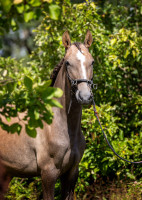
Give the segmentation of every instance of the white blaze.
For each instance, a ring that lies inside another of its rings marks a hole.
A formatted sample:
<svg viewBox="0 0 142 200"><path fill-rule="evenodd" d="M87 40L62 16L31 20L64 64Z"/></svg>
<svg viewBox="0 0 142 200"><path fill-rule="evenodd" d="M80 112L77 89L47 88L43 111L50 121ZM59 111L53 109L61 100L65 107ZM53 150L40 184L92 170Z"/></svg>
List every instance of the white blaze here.
<svg viewBox="0 0 142 200"><path fill-rule="evenodd" d="M85 57L78 49L77 57L79 61L80 59L81 65L81 67L84 80L85 79L87 79L85 65L84 67Z"/></svg>

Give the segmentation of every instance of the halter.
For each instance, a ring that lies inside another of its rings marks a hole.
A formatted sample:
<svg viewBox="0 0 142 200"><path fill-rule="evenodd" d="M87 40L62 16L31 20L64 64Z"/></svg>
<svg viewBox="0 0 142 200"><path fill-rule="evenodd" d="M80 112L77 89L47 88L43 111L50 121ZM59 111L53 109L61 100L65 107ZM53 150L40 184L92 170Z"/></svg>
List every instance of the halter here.
<svg viewBox="0 0 142 200"><path fill-rule="evenodd" d="M142 164L142 161L134 162L130 161L126 159L125 159L117 154L110 143L109 142L107 138L106 134L105 134L100 121L96 108L94 99L92 89L93 88L97 89L97 84L94 84L93 81L93 77L91 80L83 79L72 79L69 74L66 66L66 70L67 76L71 84L71 97L69 106L68 110L68 114L69 114L72 102L72 98L74 91L73 93L73 89L75 86L76 88L78 84L84 82L86 82L89 87L91 92L91 96L93 104L93 108L94 114L96 117L101 129L105 139L108 145L115 155L122 160L132 164Z"/></svg>
<svg viewBox="0 0 142 200"><path fill-rule="evenodd" d="M93 88L97 89L97 84L94 84L93 81L93 77L91 80L83 79L72 79L69 74L67 68L66 66L66 68L67 76L71 84L71 90L75 85L76 87L79 83L86 82L89 87L90 88L92 88L95 89Z"/></svg>
<svg viewBox="0 0 142 200"><path fill-rule="evenodd" d="M93 97L92 88L98 89L97 88L97 84L94 84L93 81L93 77L91 80L83 79L72 79L69 74L66 66L66 70L67 76L70 82L71 86L71 92L70 90L71 94L71 95L68 111L68 115L70 113L71 103L72 105L72 100L74 92L74 88L75 90L76 88L79 83L86 82L89 88L90 88L91 94L91 99Z"/></svg>

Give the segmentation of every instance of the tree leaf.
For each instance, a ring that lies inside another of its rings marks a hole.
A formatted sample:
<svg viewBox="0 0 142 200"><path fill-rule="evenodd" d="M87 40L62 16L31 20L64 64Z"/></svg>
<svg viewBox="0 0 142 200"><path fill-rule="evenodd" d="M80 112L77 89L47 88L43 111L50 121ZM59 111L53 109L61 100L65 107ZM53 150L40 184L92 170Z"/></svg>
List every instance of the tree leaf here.
<svg viewBox="0 0 142 200"><path fill-rule="evenodd" d="M34 110L35 119L38 120L40 115L38 111L36 110Z"/></svg>
<svg viewBox="0 0 142 200"><path fill-rule="evenodd" d="M32 127L30 127L30 126L26 124L26 131L29 136L33 138L35 138L37 134L36 129Z"/></svg>
<svg viewBox="0 0 142 200"><path fill-rule="evenodd" d="M111 46L115 46L114 45L117 41L117 39L115 38L111 40Z"/></svg>
<svg viewBox="0 0 142 200"><path fill-rule="evenodd" d="M59 17L61 12L61 9L59 5L58 5L53 4L49 6L49 14L51 19L58 20Z"/></svg>
<svg viewBox="0 0 142 200"><path fill-rule="evenodd" d="M9 0L2 0L1 3L3 9L7 14L10 10L12 5L12 2Z"/></svg>
<svg viewBox="0 0 142 200"><path fill-rule="evenodd" d="M49 99L51 100L47 100L47 102L50 106L55 107L63 108L61 104L56 100L54 99Z"/></svg>
<svg viewBox="0 0 142 200"><path fill-rule="evenodd" d="M28 90L32 90L33 83L32 79L27 76L25 76L24 79L24 84Z"/></svg>
<svg viewBox="0 0 142 200"><path fill-rule="evenodd" d="M18 12L18 13L22 14L24 11L24 5L22 4L17 6L16 7L16 8Z"/></svg>
<svg viewBox="0 0 142 200"><path fill-rule="evenodd" d="M29 22L31 20L35 18L35 13L32 11L24 13L24 18L25 22Z"/></svg>
<svg viewBox="0 0 142 200"><path fill-rule="evenodd" d="M34 7L40 6L41 5L41 1L39 0L31 0L29 3Z"/></svg>
<svg viewBox="0 0 142 200"><path fill-rule="evenodd" d="M9 129L12 134L18 132L16 133L20 134L22 127L20 124L16 123L12 124L9 128Z"/></svg>
<svg viewBox="0 0 142 200"><path fill-rule="evenodd" d="M63 95L63 91L59 88L56 88L55 92L54 90L54 96L55 98L59 98Z"/></svg>

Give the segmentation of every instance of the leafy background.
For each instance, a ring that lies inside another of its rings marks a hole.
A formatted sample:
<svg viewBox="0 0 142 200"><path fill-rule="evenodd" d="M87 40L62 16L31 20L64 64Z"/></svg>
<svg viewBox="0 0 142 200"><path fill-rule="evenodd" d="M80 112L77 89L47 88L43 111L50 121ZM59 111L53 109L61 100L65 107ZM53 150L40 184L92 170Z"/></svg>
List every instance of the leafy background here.
<svg viewBox="0 0 142 200"><path fill-rule="evenodd" d="M61 96L62 92L58 89L50 88L50 74L53 68L60 60L64 55L64 49L62 43L62 35L65 30L69 30L73 42L76 41L84 41L85 34L88 28L92 32L93 38L93 43L90 51L95 60L94 69L94 81L98 86L98 90L93 91L97 108L102 125L109 140L118 154L126 159L138 161L142 159L142 71L142 30L141 26L142 8L142 2L138 0L126 1L122 0L118 2L109 0L99 1L41 1L37 0L25 1L14 1L6 6L6 2L11 2L7 0L1 1L0 8L2 18L0 20L1 40L0 40L3 50L1 51L0 66L1 77L0 82L0 106L5 109L1 112L9 121L11 116L16 116L18 112L28 110L27 114L30 118L27 128L27 132L31 137L36 137L36 128L42 125L40 114L47 123L51 123L53 115L51 110L52 106L61 106L52 98ZM141 180L142 169L142 165L133 165L117 159L106 144L98 124L94 116L92 107L85 107L83 110L82 123L82 128L86 141L86 149L79 168L80 174L77 185L75 195L77 199L141 199L142 189L142 178ZM12 180L10 189L7 195L7 199L41 199L41 191L40 178L26 179L16 179ZM25 48L25 53L18 54L11 51L7 51L7 46L5 42L7 38L11 41L9 49L13 49L13 45L17 44L16 49ZM20 134L20 128L18 124L8 127L0 121L2 127L12 133L16 132ZM60 199L60 184L58 181L55 193L56 199ZM28 34L23 37L16 43L18 36L20 39L22 30ZM28 40L30 34L34 43ZM17 55L17 59L12 59L13 55ZM15 105L15 108L8 106L11 104ZM11 34L12 30L17 32Z"/></svg>

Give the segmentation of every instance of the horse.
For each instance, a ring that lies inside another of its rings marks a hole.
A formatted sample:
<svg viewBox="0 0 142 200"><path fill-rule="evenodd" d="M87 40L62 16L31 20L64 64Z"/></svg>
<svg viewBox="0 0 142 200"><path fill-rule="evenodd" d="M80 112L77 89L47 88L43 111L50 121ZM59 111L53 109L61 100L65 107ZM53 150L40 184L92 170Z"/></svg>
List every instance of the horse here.
<svg viewBox="0 0 142 200"><path fill-rule="evenodd" d="M91 89L93 74L93 66L94 60L89 51L89 47L91 46L93 40L91 32L88 30L85 37L84 43L74 42L76 43L71 43L70 35L68 31L64 32L62 39L63 44L65 48L65 56L58 65L54 68L52 76L52 86L60 88L63 90L63 95L58 100L63 107L61 108L53 107L54 117L51 125L49 125L43 121L43 129L37 127L37 135L35 139L26 134L25 123L22 119L24 118L24 113L20 113L18 117L12 118L11 122L7 122L6 119L2 119L4 123L15 123L19 122L21 124L22 128L20 135L16 134L10 134L1 128L0 129L0 158L8 173L13 177L26 177L41 176L43 192L43 200L54 200L54 190L57 179L60 179L61 183L61 192L62 200L74 200L74 190L78 175L78 167L84 152L86 143L81 129L82 105L85 104L90 104L92 101L92 94Z"/></svg>

